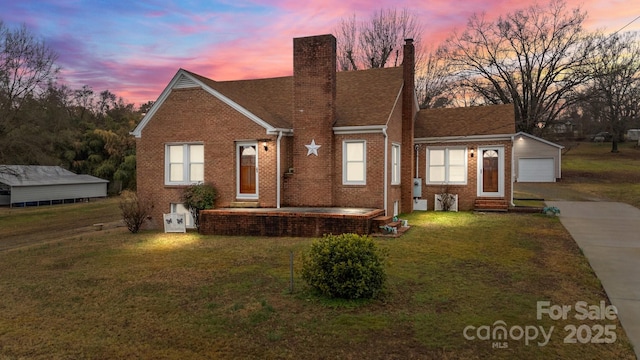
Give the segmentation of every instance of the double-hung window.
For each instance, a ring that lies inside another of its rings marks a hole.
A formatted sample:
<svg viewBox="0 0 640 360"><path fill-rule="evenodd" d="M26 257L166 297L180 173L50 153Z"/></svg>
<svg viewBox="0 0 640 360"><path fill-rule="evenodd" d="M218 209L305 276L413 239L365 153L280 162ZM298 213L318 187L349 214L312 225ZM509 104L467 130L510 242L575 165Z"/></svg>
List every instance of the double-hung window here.
<svg viewBox="0 0 640 360"><path fill-rule="evenodd" d="M467 153L466 148L427 148L427 184L467 184Z"/></svg>
<svg viewBox="0 0 640 360"><path fill-rule="evenodd" d="M204 181L204 144L170 144L166 146L165 159L165 185L180 185L197 183Z"/></svg>
<svg viewBox="0 0 640 360"><path fill-rule="evenodd" d="M391 158L392 162L392 174L391 185L400 185L400 170L401 172L400 163L400 150L401 148L399 144L392 144Z"/></svg>
<svg viewBox="0 0 640 360"><path fill-rule="evenodd" d="M343 184L348 185L366 185L366 142L363 140L351 140L343 142Z"/></svg>

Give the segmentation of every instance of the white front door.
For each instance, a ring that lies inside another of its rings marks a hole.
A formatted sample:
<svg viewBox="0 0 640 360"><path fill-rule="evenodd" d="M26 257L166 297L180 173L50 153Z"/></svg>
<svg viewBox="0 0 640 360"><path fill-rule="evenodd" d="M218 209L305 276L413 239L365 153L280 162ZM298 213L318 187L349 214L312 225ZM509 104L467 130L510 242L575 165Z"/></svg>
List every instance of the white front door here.
<svg viewBox="0 0 640 360"><path fill-rule="evenodd" d="M242 199L258 199L258 151L257 142L241 142L237 144L237 194L237 198Z"/></svg>
<svg viewBox="0 0 640 360"><path fill-rule="evenodd" d="M483 197L504 197L504 147L500 146L478 147L478 157L477 161L478 165L478 172L477 176L478 180L478 196Z"/></svg>

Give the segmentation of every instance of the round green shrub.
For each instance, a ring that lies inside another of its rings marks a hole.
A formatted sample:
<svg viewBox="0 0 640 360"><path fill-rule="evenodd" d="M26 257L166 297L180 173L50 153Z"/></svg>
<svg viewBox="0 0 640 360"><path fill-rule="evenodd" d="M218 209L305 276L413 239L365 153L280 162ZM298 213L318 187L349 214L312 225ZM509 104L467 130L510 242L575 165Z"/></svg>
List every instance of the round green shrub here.
<svg viewBox="0 0 640 360"><path fill-rule="evenodd" d="M195 224L198 229L200 228L200 211L202 210L214 208L215 201L217 196L217 191L213 185L206 183L197 183L189 186L183 190L182 199L185 206L189 209L193 216Z"/></svg>
<svg viewBox="0 0 640 360"><path fill-rule="evenodd" d="M314 240L308 253L303 254L302 277L306 283L323 294L332 297L350 299L373 298L380 294L384 287L386 280L385 265L387 254L383 249L378 248L371 237L354 234L343 234L341 235L326 235L320 239Z"/></svg>

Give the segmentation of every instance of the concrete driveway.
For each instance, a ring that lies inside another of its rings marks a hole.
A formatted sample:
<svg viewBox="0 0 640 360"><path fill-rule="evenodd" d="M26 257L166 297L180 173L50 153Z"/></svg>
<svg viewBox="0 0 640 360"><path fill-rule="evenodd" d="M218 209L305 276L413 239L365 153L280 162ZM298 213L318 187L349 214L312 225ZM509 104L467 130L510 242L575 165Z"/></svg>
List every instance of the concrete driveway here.
<svg viewBox="0 0 640 360"><path fill-rule="evenodd" d="M618 317L630 340L634 347L636 357L640 359L640 210L628 204L613 202L598 201L594 202L586 201L546 201L547 206L557 206L560 210L560 220L582 250L603 286L612 304L616 306L618 311Z"/></svg>

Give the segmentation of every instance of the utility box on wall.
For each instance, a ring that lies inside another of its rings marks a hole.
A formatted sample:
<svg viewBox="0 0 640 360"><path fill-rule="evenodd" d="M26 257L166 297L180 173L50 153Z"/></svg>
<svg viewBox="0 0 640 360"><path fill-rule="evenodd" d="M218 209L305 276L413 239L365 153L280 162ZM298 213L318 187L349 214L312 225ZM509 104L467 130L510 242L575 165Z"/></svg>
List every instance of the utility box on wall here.
<svg viewBox="0 0 640 360"><path fill-rule="evenodd" d="M414 178L413 181L413 198L421 198L422 196L422 179L420 178Z"/></svg>

